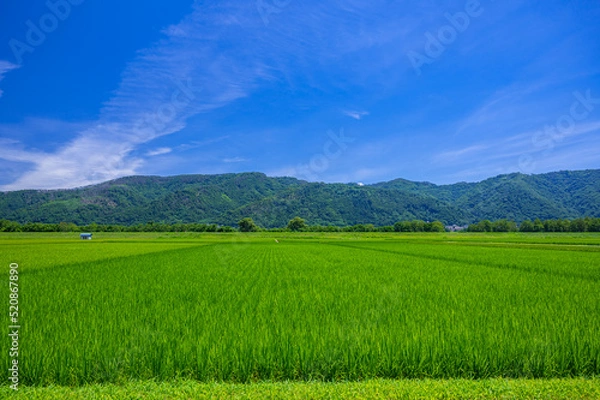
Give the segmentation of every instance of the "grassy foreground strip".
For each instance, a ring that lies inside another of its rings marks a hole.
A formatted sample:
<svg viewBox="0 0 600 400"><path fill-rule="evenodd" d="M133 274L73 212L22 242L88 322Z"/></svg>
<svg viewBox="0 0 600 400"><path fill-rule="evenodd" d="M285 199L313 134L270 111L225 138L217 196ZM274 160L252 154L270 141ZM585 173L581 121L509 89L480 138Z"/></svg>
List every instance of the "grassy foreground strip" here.
<svg viewBox="0 0 600 400"><path fill-rule="evenodd" d="M4 386L0 389L0 398L10 397L16 399L190 399L600 399L600 379L573 378L567 379L534 380L518 379L496 379L474 380L463 379L441 380L372 380L361 382L329 383L315 382L291 382L240 384L216 383L199 383L192 380L156 383L152 381L138 382L130 382L123 385L108 385L96 384L72 388L59 386L39 387L22 387L17 393Z"/></svg>

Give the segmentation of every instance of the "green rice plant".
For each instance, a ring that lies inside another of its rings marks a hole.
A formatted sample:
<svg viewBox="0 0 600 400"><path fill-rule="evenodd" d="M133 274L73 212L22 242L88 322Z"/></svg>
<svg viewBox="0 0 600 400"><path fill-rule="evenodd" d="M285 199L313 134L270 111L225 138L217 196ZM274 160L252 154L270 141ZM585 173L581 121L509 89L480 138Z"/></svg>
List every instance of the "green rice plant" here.
<svg viewBox="0 0 600 400"><path fill-rule="evenodd" d="M23 263L21 275L21 378L24 385L76 385L150 379L163 381L181 378L203 381L247 382L296 380L342 381L381 378L551 378L599 375L600 367L600 247L595 245L551 244L525 247L516 235L499 247L497 237L451 240L436 235L371 237L330 235L304 236L259 234L246 236L234 235L200 235L195 238L151 238L81 242L64 239L39 241L25 239L5 244L11 256ZM8 340L0 342L0 351L8 352ZM1 365L8 368L8 358Z"/></svg>

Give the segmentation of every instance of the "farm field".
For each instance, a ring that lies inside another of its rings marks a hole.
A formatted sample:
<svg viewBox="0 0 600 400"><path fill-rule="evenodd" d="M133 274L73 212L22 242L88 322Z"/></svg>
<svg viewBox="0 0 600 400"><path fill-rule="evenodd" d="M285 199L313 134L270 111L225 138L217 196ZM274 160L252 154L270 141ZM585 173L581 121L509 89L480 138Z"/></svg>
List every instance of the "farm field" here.
<svg viewBox="0 0 600 400"><path fill-rule="evenodd" d="M130 385L134 382L222 382L221 390L248 388L240 383L255 383L256 391L271 385L278 390L305 382L342 382L397 388L403 382L414 391L414 382L430 382L431 387L449 382L494 382L501 387L511 381L516 386L587 387L585 398L598 396L600 357L600 234L297 234L288 233L226 234L96 234L92 241L82 241L73 233L69 234L0 234L0 247L6 283L10 262L19 264L19 317L21 321L19 360L21 390L42 393L48 385L95 388L94 384ZM8 338L0 342L0 351L8 355L10 343ZM316 390L350 388L305 384ZM11 360L4 356L1 367L6 371ZM7 312L3 313L5 326L10 325ZM4 308L8 311L8 289Z"/></svg>

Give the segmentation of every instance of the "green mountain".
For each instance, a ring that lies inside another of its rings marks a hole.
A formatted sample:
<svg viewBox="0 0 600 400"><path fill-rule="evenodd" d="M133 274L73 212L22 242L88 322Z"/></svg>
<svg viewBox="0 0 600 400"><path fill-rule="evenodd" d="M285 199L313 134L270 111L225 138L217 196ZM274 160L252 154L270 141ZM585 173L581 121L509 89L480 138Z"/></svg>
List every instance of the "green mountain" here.
<svg viewBox="0 0 600 400"><path fill-rule="evenodd" d="M151 221L172 223L179 222L195 222L234 225L243 217L251 217L260 225L266 227L285 226L290 219L297 215L306 219L309 224L334 225L339 226L361 224L390 225L401 220L439 220L448 224L464 224L486 219L495 220L504 218L513 220L575 218L586 216L600 217L600 170L565 171L536 175L511 174L498 176L476 183L460 183L449 185L436 185L425 182L414 182L401 179L371 185L311 183L293 178L272 178L260 173L209 175L184 175L171 177L133 176L76 189L62 190L29 190L0 193L0 218L22 222L73 222L79 225L92 223L129 225Z"/></svg>

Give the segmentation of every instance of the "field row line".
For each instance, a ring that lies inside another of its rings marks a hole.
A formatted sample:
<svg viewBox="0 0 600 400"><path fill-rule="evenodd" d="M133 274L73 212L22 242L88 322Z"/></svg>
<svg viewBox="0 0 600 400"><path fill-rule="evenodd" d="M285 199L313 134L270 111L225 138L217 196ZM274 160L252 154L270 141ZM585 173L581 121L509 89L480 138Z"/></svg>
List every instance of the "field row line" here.
<svg viewBox="0 0 600 400"><path fill-rule="evenodd" d="M579 244L557 243L532 243L510 242L488 242L466 241L444 241L443 244L449 244L456 245L498 248L518 248L532 250L539 250L568 251L572 251L574 250L579 251L600 252L600 244Z"/></svg>
<svg viewBox="0 0 600 400"><path fill-rule="evenodd" d="M109 261L123 260L152 254L163 253L175 253L195 248L213 246L217 243L207 243L209 244L195 245L187 245L183 247L165 250L165 249L121 256L109 257L97 260L93 260L76 262L72 262L61 264L46 268L34 268L25 270L20 274L27 275L35 275L40 273L44 273L47 271L73 267L83 264L98 263Z"/></svg>
<svg viewBox="0 0 600 400"><path fill-rule="evenodd" d="M553 271L542 269L531 268L519 266L515 264L507 265L506 264L490 263L483 264L476 262L440 256L429 255L383 249L378 249L348 244L321 242L324 244L335 246L346 247L361 250L367 250L384 253L397 254L410 257L422 259L428 259L438 261L452 262L472 266L480 266L490 268L506 270L515 270L528 273L538 273L565 278L576 278L596 282L600 281L600 277L591 276L587 275L566 273L558 271Z"/></svg>

